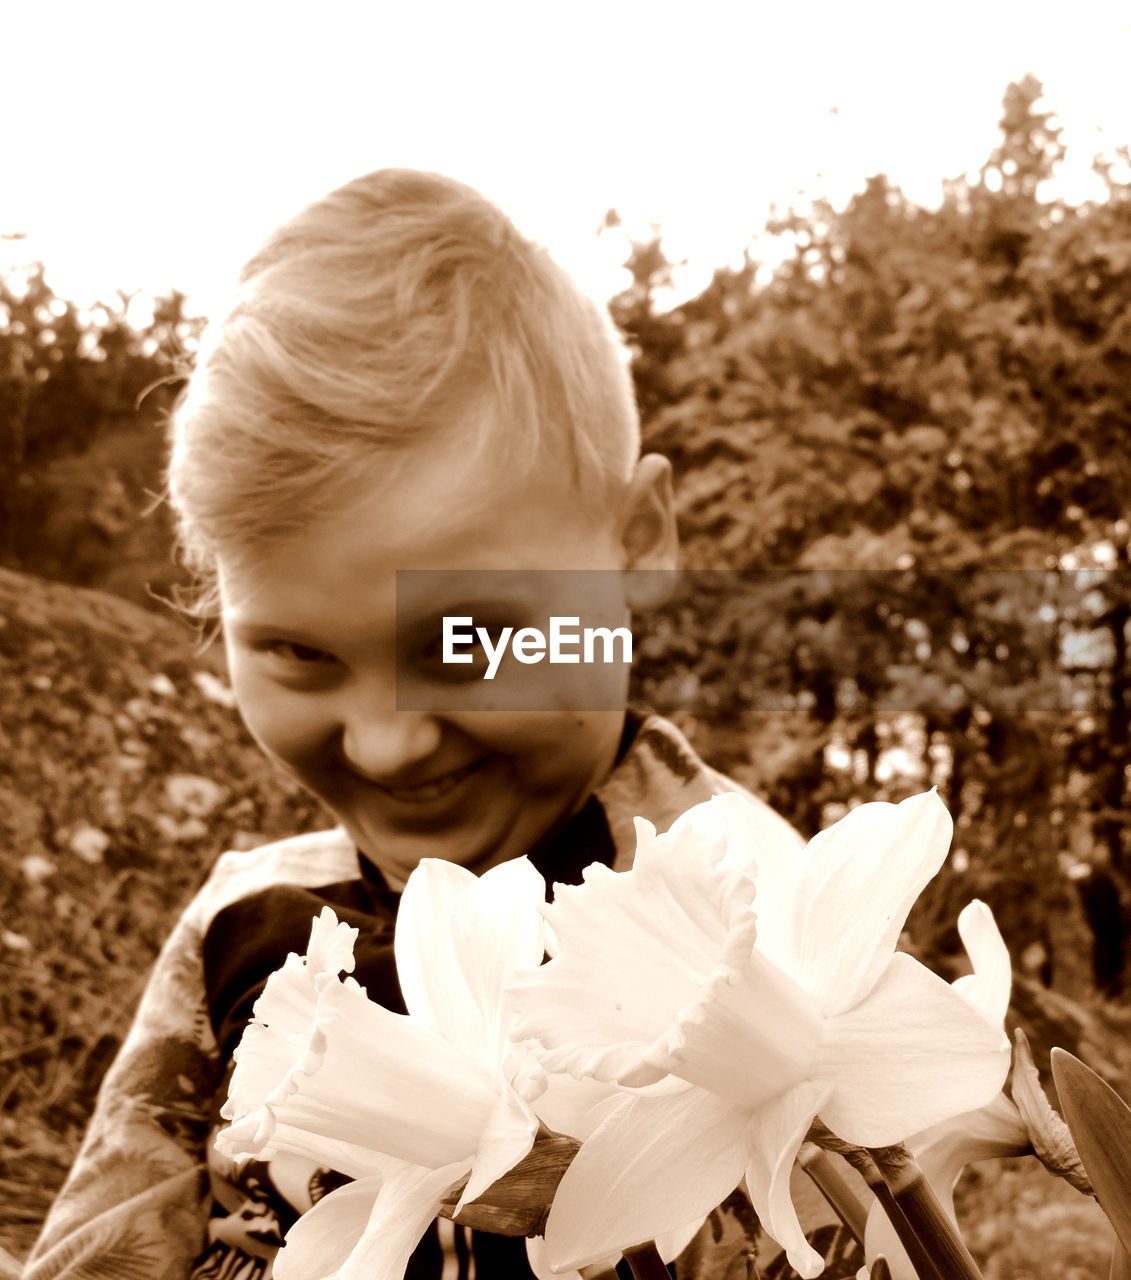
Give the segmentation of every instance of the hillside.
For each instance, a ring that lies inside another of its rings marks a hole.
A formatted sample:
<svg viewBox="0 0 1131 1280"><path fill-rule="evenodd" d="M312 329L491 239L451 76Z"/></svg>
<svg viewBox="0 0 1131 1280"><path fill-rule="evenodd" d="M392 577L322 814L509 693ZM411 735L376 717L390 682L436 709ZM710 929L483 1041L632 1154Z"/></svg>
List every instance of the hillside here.
<svg viewBox="0 0 1131 1280"><path fill-rule="evenodd" d="M326 815L263 757L237 720L216 648L202 653L189 629L115 597L0 570L0 1245L22 1257L74 1154L101 1075L119 1045L153 957L171 921L220 851L327 824Z"/></svg>

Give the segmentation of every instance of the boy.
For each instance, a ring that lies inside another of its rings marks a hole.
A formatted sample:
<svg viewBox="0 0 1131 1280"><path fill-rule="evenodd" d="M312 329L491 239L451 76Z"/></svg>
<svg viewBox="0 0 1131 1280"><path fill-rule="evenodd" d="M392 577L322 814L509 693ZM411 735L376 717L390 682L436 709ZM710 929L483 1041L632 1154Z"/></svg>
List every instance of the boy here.
<svg viewBox="0 0 1131 1280"><path fill-rule="evenodd" d="M734 785L702 764L670 724L625 714L627 667L606 672L597 698L592 667L562 664L526 702L483 680L481 665L445 662L435 640L443 617L488 615L493 634L545 617L558 586L578 569L593 573L599 617L617 622L652 603L656 573L674 571L677 553L669 465L655 454L639 458L639 430L628 372L606 317L477 192L439 176L392 169L358 179L314 204L278 231L245 268L232 308L210 331L173 426L169 486L187 559L206 586L202 606L219 610L239 710L261 747L329 806L342 826L222 859L163 949L129 1037L107 1078L81 1154L46 1224L26 1278L96 1276L247 1279L263 1277L290 1223L337 1182L335 1173L285 1158L233 1168L210 1145L231 1056L267 975L304 946L312 918L326 902L360 932L356 976L374 999L401 1010L391 945L399 889L422 857L454 860L477 872L526 854L549 881L577 882L590 861L630 865L636 814L665 830L682 810ZM456 1230L460 1271L486 1277L528 1275L521 1241ZM435 1233L415 1253L409 1276L440 1277L444 1258Z"/></svg>

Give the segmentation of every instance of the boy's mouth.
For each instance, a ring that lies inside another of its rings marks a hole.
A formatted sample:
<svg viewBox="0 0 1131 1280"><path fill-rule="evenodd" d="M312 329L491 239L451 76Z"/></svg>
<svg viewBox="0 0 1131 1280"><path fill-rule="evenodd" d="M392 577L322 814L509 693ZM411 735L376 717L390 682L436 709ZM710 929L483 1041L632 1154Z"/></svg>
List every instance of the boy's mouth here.
<svg viewBox="0 0 1131 1280"><path fill-rule="evenodd" d="M414 786L400 787L378 784L380 790L394 799L409 804L420 804L429 803L441 798L453 791L468 777L482 766L487 761L485 757L458 769Z"/></svg>

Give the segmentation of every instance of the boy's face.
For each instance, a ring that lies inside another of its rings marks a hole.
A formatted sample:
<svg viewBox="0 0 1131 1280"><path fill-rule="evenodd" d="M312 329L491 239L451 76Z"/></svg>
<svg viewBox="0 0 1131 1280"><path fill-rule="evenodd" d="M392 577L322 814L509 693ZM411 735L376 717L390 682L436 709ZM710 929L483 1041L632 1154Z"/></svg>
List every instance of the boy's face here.
<svg viewBox="0 0 1131 1280"><path fill-rule="evenodd" d="M627 669L622 670L609 710L554 709L584 707L576 682L588 678L585 666L549 666L559 687L533 710L484 710L482 667L440 666L433 645L414 666L416 692L431 679L435 695L411 704L424 710L397 710L398 643L403 674L408 643L435 641L442 615L476 615L477 601L467 599L467 584L482 570L674 568L674 530L667 465L655 456L642 460L623 506L603 519L580 511L568 484L550 474L516 480L506 469L482 460L466 471L446 459L411 456L393 486L374 485L364 500L313 526L303 537L220 566L224 630L234 688L244 720L263 748L332 809L362 851L399 887L423 857L446 858L478 872L525 853L552 827L579 807L613 766L622 728ZM446 570L425 593L397 602L397 570ZM516 625L525 624L521 603L494 596L479 612L498 626L514 608ZM627 626L627 602L619 575L600 575L620 597L605 601L604 616Z"/></svg>

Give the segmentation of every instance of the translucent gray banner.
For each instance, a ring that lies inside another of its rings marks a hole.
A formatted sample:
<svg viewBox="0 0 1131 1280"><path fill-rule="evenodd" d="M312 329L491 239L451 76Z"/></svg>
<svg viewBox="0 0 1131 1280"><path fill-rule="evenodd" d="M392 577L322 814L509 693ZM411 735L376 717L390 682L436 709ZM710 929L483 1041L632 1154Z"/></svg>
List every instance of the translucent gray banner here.
<svg viewBox="0 0 1131 1280"><path fill-rule="evenodd" d="M823 718L867 705L880 713L1009 703L1017 710L1101 713L1122 693L1127 667L1131 574L1128 570L971 570L682 571L677 574L604 570L406 571L397 574L397 708L442 714L484 710L589 711L620 709L630 694L664 712L682 708L716 714L814 710Z"/></svg>

